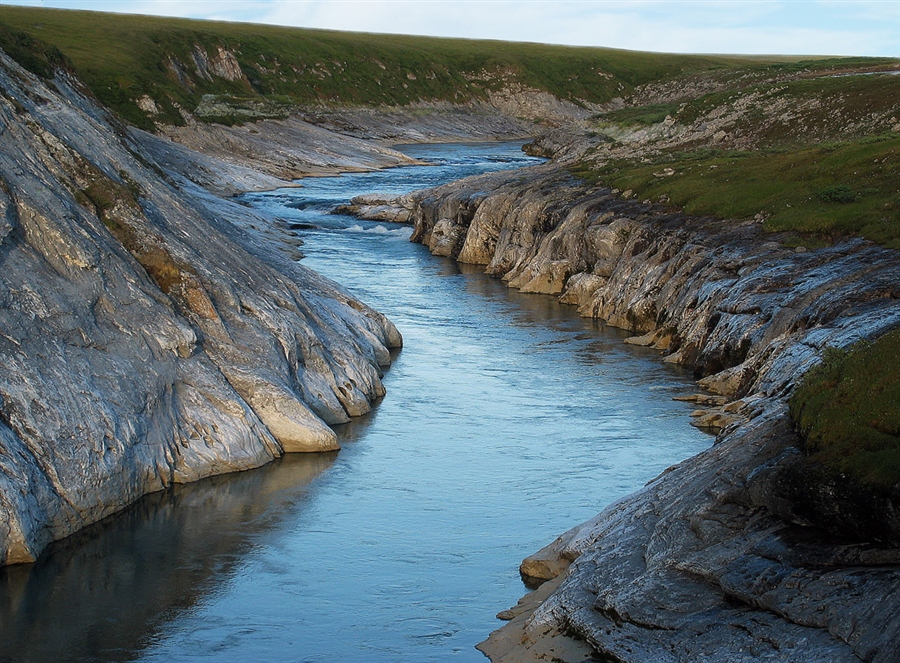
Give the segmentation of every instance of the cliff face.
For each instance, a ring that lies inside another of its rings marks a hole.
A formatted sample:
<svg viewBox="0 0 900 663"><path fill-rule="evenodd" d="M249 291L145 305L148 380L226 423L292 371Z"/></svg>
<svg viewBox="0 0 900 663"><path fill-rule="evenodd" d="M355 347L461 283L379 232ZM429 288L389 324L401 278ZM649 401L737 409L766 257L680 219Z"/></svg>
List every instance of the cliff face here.
<svg viewBox="0 0 900 663"><path fill-rule="evenodd" d="M83 93L79 83L61 72L49 83L40 81L0 53L0 471L0 563L31 562L46 544L120 509L146 493L201 477L258 466L286 452L337 449L336 437L328 426L368 411L370 402L384 393L379 371L402 340L391 323L331 282L285 258L251 226L269 224L239 206L174 183L153 161L153 156Z"/></svg>
<svg viewBox="0 0 900 663"><path fill-rule="evenodd" d="M706 391L695 399L712 407L696 412L701 424L723 429L713 448L668 470L642 490L618 502L523 562L522 575L559 582L540 607L520 607L503 616L517 618L481 646L495 661L567 660L561 641L571 635L588 643L605 661L892 661L900 647L900 558L896 503L840 480L824 481L803 454L786 412L785 396L826 347L843 347L862 338L874 338L900 325L900 260L897 253L857 239L819 250L791 249L760 230L758 221L736 222L690 218L666 208L622 199L606 188L590 187L551 165L534 169L471 179L416 195L414 237L436 253L479 265L523 291L558 295L582 313L639 334L628 341L661 349L667 361L693 367ZM572 646L572 661L583 661L584 650Z"/></svg>

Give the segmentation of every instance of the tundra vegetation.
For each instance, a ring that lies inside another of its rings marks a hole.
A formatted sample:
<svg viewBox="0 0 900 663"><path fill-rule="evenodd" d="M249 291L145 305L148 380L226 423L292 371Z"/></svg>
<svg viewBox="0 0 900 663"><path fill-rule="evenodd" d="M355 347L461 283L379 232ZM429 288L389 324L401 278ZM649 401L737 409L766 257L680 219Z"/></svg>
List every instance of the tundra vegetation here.
<svg viewBox="0 0 900 663"><path fill-rule="evenodd" d="M282 115L304 105L346 105L391 106L426 101L470 102L487 99L488 93L514 84L543 91L580 105L598 104L629 95L636 87L654 81L667 80L688 71L730 70L757 62L746 58L715 56L669 55L594 48L581 48L505 42L351 33L76 11L50 11L16 7L0 7L0 23L8 27L0 34L0 45L7 51L17 43L20 63L42 74L48 71L41 56L37 71L27 55L37 39L46 43L49 54L63 53L99 100L135 126L152 130L155 121L184 124L183 111L201 110L198 120L232 122L267 114ZM205 114L200 102L214 96L225 110L217 115ZM240 68L216 71L221 53ZM138 103L145 94L154 100L157 109L148 111Z"/></svg>
<svg viewBox="0 0 900 663"><path fill-rule="evenodd" d="M834 471L850 476L880 491L890 491L900 484L900 373L897 359L900 355L900 332L895 331L871 343L863 342L844 350L829 349L822 363L807 374L790 401L792 415L798 423L811 459L823 463Z"/></svg>

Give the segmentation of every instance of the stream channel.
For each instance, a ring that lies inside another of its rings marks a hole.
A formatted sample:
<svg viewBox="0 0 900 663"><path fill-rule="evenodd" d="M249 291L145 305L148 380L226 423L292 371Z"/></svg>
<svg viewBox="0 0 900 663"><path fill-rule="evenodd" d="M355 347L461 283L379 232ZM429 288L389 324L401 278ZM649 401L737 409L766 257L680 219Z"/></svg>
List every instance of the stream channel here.
<svg viewBox="0 0 900 663"><path fill-rule="evenodd" d="M628 334L582 318L551 296L521 294L473 269L430 255L426 248L409 242L410 228L326 214L360 192L402 193L481 172L530 165L517 143L402 146L408 154L435 164L303 181L303 187L242 196L245 202L295 223L316 226L297 231L303 240L304 263L335 280L390 317L404 336L405 346L385 376L387 395L371 414L337 429L343 450L334 454L290 455L258 470L213 478L148 496L123 513L55 545L36 564L0 569L0 661L206 661L368 663L485 662L474 646L502 623L494 617L526 592L516 571L520 560L677 462L707 447L712 439L689 425L690 406L671 397L696 390L689 374L661 362L659 353L621 343Z"/></svg>

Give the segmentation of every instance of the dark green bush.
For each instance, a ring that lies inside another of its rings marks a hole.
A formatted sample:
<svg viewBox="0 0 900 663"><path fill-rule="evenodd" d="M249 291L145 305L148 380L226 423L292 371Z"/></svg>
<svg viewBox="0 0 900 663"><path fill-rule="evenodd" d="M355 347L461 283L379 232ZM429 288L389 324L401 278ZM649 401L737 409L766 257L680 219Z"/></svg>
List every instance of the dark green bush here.
<svg viewBox="0 0 900 663"><path fill-rule="evenodd" d="M817 197L824 202L843 204L855 202L857 195L852 188L846 185L835 185L823 189L817 193Z"/></svg>

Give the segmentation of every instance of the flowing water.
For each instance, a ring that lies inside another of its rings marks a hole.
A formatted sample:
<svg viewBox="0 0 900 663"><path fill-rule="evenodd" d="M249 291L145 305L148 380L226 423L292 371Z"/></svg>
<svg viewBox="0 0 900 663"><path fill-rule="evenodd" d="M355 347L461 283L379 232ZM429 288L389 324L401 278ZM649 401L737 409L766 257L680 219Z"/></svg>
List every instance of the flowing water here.
<svg viewBox="0 0 900 663"><path fill-rule="evenodd" d="M121 515L57 544L37 564L0 571L0 662L86 660L408 663L485 660L473 646L501 623L493 617L525 593L517 572L518 562L572 526L591 517L613 500L638 488L668 466L708 446L711 439L689 426L689 407L670 398L694 390L689 376L661 362L657 353L621 343L626 334L581 318L549 296L518 294L498 282L408 242L410 228L325 214L331 208L364 191L400 193L479 172L529 164L515 144L408 146L407 153L436 164L304 181L302 188L243 196L246 202L302 226L306 264L340 282L395 321L406 343L385 376L388 395L371 414L338 429L343 449L336 454L292 455L258 470L214 478L149 496Z"/></svg>

